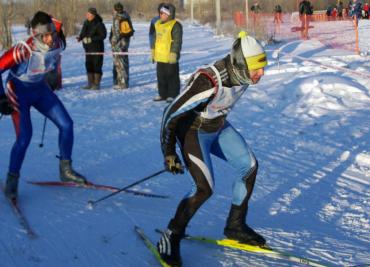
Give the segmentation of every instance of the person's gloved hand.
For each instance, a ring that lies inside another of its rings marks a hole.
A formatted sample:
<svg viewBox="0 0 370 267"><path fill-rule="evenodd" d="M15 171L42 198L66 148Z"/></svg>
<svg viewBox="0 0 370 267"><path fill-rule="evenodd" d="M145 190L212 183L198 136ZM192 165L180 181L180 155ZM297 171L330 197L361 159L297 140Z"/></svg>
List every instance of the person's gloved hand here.
<svg viewBox="0 0 370 267"><path fill-rule="evenodd" d="M177 54L173 52L171 52L169 56L169 63L172 64L176 63L177 61Z"/></svg>
<svg viewBox="0 0 370 267"><path fill-rule="evenodd" d="M176 155L169 155L165 157L165 164L166 170L173 173L173 174L184 173L184 170L180 160L178 156Z"/></svg>
<svg viewBox="0 0 370 267"><path fill-rule="evenodd" d="M13 112L13 108L11 106L8 99L5 94L1 94L3 95L0 95L0 113L4 114L5 115L9 115Z"/></svg>
<svg viewBox="0 0 370 267"><path fill-rule="evenodd" d="M80 42L81 40L79 36L76 37L77 42Z"/></svg>
<svg viewBox="0 0 370 267"><path fill-rule="evenodd" d="M91 37L84 37L82 40L84 44L88 44L92 42Z"/></svg>

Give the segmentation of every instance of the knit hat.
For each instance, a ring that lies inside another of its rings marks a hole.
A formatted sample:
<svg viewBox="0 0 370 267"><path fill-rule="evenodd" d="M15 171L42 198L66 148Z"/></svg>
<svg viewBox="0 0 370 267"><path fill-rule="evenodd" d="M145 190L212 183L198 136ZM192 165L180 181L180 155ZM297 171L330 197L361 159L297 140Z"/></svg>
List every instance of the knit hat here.
<svg viewBox="0 0 370 267"><path fill-rule="evenodd" d="M160 13L163 13L168 15L169 17L171 14L171 12L169 6L165 5L163 5L160 9Z"/></svg>
<svg viewBox="0 0 370 267"><path fill-rule="evenodd" d="M246 32L243 31L239 33L239 37L241 41L241 49L249 70L256 70L265 67L267 64L266 54L261 44L254 38L250 36L248 36Z"/></svg>
<svg viewBox="0 0 370 267"><path fill-rule="evenodd" d="M88 13L89 13L95 16L98 15L97 9L93 7L89 7L91 8L88 8Z"/></svg>
<svg viewBox="0 0 370 267"><path fill-rule="evenodd" d="M122 13L124 8L122 4L120 2L116 2L118 3L114 4L114 10L119 13Z"/></svg>

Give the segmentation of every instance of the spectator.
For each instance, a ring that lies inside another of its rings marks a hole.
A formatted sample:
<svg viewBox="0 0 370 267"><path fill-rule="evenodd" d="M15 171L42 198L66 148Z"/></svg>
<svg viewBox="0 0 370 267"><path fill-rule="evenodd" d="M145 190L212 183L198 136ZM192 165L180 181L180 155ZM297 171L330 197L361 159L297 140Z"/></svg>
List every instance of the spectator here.
<svg viewBox="0 0 370 267"><path fill-rule="evenodd" d="M301 1L299 7L299 11L301 23L301 35L302 39L307 39L309 38L308 33L310 18L313 13L313 7L310 1L306 0L302 0L304 1Z"/></svg>
<svg viewBox="0 0 370 267"><path fill-rule="evenodd" d="M353 12L352 10L352 15L353 19L355 19L357 26L358 24L358 22L362 15L362 6L361 2L357 0L353 0L352 8Z"/></svg>
<svg viewBox="0 0 370 267"><path fill-rule="evenodd" d="M342 19L343 17L343 12L344 6L342 1L339 1L337 5L337 11L339 19Z"/></svg>
<svg viewBox="0 0 370 267"><path fill-rule="evenodd" d="M282 23L282 8L280 4L277 4L274 9L274 23Z"/></svg>
<svg viewBox="0 0 370 267"><path fill-rule="evenodd" d="M254 1L254 3L251 8L253 19L253 26L256 27L259 19L259 13L261 12L261 8L258 2L259 1Z"/></svg>
<svg viewBox="0 0 370 267"><path fill-rule="evenodd" d="M259 1L255 1L251 8L251 11L255 14L257 14L261 12L261 8L258 2Z"/></svg>
<svg viewBox="0 0 370 267"><path fill-rule="evenodd" d="M175 18L175 7L171 4L163 4L160 10L160 19L155 24L155 33L153 43L151 47L152 51L152 58L157 64L158 95L152 100L157 101L165 100L168 102L172 102L175 97L179 94L180 88L179 66L178 59L179 61L182 44L182 26Z"/></svg>
<svg viewBox="0 0 370 267"><path fill-rule="evenodd" d="M363 17L365 19L369 19L369 4L367 3L365 3L363 9L363 14L364 12Z"/></svg>
<svg viewBox="0 0 370 267"><path fill-rule="evenodd" d="M76 38L78 42L82 41L85 52L86 52L85 65L87 72L87 78L88 82L87 85L82 88L84 89L91 89L96 90L100 89L100 84L102 76L103 55L104 51L104 40L107 34L105 26L101 17L98 13L95 7L90 7L86 14L86 19L83 25L80 35ZM87 54L90 53L102 53L97 55L95 54Z"/></svg>
<svg viewBox="0 0 370 267"><path fill-rule="evenodd" d="M114 10L113 21L109 39L110 41L113 53L127 53L129 48L130 40L134 33L134 30L132 24L131 19L129 15L124 9L123 5L119 2L114 5ZM128 55L117 55L113 54L113 88L118 90L121 89L125 89L129 87L129 60Z"/></svg>

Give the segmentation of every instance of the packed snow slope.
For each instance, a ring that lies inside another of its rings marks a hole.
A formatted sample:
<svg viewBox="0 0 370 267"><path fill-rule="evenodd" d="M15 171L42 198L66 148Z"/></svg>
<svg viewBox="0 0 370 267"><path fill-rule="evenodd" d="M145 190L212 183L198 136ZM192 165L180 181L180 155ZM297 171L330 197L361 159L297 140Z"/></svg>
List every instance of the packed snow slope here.
<svg viewBox="0 0 370 267"><path fill-rule="evenodd" d="M269 63L265 75L258 85L250 87L231 112L229 120L244 137L256 154L260 167L253 196L250 203L248 223L266 237L270 246L332 266L348 266L370 264L370 120L370 79L365 77L370 73L370 58L357 56L348 51L328 48L315 39L268 46ZM134 232L134 225L140 225L154 242L160 237L153 229L166 227L180 200L191 189L191 178L189 174L174 176L166 172L133 189L168 195L169 199L150 198L122 193L99 203L93 210L86 210L86 203L104 196L107 192L86 189L37 187L26 183L27 180L58 180L58 130L48 120L43 148L39 148L44 118L36 111L32 109L33 137L23 165L19 190L21 207L39 238L32 241L26 236L4 198L0 195L0 267L19 266L158 266L155 259ZM82 46L71 37L63 57L63 90L57 92L74 121L74 140L73 166L93 182L123 187L163 168L159 139L161 116L166 104L151 101L157 93L155 67L150 61L149 55L130 55L130 89L122 91L112 90L112 56L105 56L102 87L100 91L81 90L86 80ZM221 238L231 201L231 187L236 175L232 168L218 159L213 158L216 186L214 195L201 208L189 225L188 233ZM233 39L226 37L215 37L210 28L184 23L183 52L180 64L182 84L200 66L222 58L229 50ZM182 241L183 266L300 266L290 262L189 241ZM15 136L11 120L8 115L0 120L0 167L2 180L5 180L10 152ZM148 23L137 23L135 35L131 43L130 52L148 51ZM359 74L322 67L317 62L355 71ZM271 56L279 47L282 51L279 62ZM16 28L16 38L25 37L24 28ZM333 30L341 30L332 23ZM304 61L302 57L317 61Z"/></svg>

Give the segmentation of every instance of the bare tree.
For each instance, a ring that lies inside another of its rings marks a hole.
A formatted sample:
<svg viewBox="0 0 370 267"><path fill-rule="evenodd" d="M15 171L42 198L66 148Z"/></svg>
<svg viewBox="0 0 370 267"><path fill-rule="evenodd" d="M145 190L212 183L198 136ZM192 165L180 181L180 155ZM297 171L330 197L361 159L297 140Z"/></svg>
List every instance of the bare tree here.
<svg viewBox="0 0 370 267"><path fill-rule="evenodd" d="M14 13L14 5L13 1L9 0L4 2L0 2L0 44L3 48L7 49L11 47L12 45L12 34L11 30Z"/></svg>

